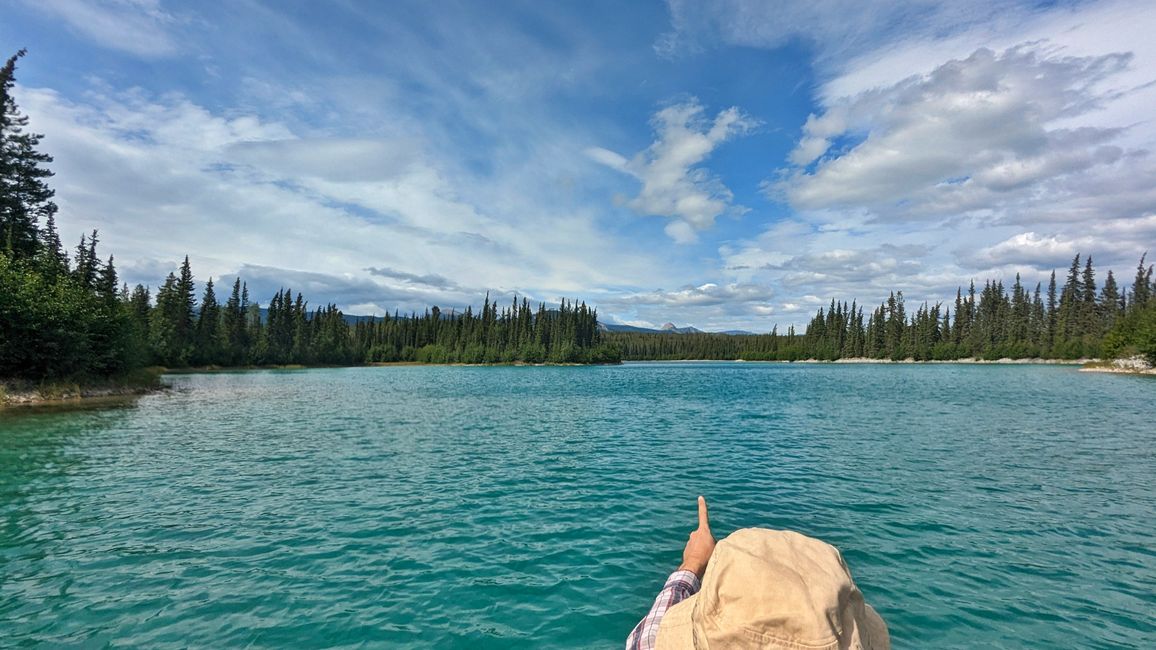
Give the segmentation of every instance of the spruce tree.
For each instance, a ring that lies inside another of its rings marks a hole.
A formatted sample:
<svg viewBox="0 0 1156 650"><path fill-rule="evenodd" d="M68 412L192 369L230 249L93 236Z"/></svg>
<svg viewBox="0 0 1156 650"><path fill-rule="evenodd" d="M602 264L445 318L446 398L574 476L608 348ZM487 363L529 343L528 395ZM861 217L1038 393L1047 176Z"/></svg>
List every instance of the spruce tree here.
<svg viewBox="0 0 1156 650"><path fill-rule="evenodd" d="M1099 297L1097 308L1101 324L1100 331L1105 332L1111 329L1122 312L1121 297L1112 271L1109 270Z"/></svg>
<svg viewBox="0 0 1156 650"><path fill-rule="evenodd" d="M1066 343L1082 335L1081 304L1083 300L1084 292L1081 282L1080 255L1076 254L1070 267L1066 282L1060 294L1059 311L1057 322L1059 339Z"/></svg>
<svg viewBox="0 0 1156 650"><path fill-rule="evenodd" d="M149 288L143 285L137 284L130 295L129 302L129 310L135 324L138 338L143 341L149 341L149 317L151 310L151 298Z"/></svg>
<svg viewBox="0 0 1156 650"><path fill-rule="evenodd" d="M1046 337L1046 344L1049 356L1056 343L1058 313L1056 276L1053 268L1051 273L1048 288L1046 310L1047 314Z"/></svg>
<svg viewBox="0 0 1156 650"><path fill-rule="evenodd" d="M221 363L219 346L220 308L215 295L213 279L209 278L206 283L195 330L193 359L195 364L202 365Z"/></svg>
<svg viewBox="0 0 1156 650"><path fill-rule="evenodd" d="M51 219L58 209L52 199L55 193L45 182L54 174L44 166L52 162L52 157L37 150L43 135L26 131L28 117L20 113L12 93L15 83L16 61L26 53L22 49L9 59L0 70L0 251L9 251L15 259L27 259L36 255L46 233L41 233L39 221Z"/></svg>
<svg viewBox="0 0 1156 650"><path fill-rule="evenodd" d="M1151 298L1152 290L1150 286L1152 279L1153 269L1153 265L1145 266L1147 252L1141 256L1134 280L1130 304L1130 310L1135 311L1142 311L1146 306Z"/></svg>
<svg viewBox="0 0 1156 650"><path fill-rule="evenodd" d="M1098 336L1102 334L1097 305L1097 296L1092 257L1089 255L1086 259L1084 270L1081 279L1083 293L1081 297L1080 313L1081 329L1084 336L1089 335Z"/></svg>

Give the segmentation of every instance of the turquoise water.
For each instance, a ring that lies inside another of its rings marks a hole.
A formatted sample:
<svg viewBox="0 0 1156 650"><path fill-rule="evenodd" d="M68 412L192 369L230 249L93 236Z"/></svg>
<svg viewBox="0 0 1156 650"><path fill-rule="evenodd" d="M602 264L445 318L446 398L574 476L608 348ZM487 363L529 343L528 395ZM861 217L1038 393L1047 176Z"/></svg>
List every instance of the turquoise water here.
<svg viewBox="0 0 1156 650"><path fill-rule="evenodd" d="M1152 647L1156 642L1156 382L1152 378L1087 374L1063 367L703 364L633 364L620 367L397 367L173 376L174 391L116 409L0 415L0 646L613 648L646 610L695 523L695 495L708 496L716 536L747 526L794 528L839 545L864 593L889 623L897 647Z"/></svg>

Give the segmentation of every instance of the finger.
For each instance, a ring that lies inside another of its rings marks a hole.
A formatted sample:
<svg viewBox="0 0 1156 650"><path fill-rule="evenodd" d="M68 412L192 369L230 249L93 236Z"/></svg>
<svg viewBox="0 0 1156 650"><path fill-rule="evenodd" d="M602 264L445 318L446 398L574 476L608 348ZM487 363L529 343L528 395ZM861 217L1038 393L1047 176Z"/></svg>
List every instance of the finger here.
<svg viewBox="0 0 1156 650"><path fill-rule="evenodd" d="M698 496L698 512L699 528L709 530L709 522L707 506L704 496Z"/></svg>

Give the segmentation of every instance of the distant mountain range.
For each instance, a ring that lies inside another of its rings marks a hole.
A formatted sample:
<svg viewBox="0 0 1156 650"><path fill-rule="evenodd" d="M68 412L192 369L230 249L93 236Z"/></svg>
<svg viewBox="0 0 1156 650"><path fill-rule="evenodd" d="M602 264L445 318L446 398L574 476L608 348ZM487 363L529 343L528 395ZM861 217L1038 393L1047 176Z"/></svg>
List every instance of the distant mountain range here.
<svg viewBox="0 0 1156 650"><path fill-rule="evenodd" d="M661 334L691 334L710 333L691 326L680 327L668 322L658 329L641 327L622 324L610 323L605 323L600 321L599 326L603 331L616 332L646 333ZM731 335L753 335L753 332L741 330L728 330L712 333Z"/></svg>

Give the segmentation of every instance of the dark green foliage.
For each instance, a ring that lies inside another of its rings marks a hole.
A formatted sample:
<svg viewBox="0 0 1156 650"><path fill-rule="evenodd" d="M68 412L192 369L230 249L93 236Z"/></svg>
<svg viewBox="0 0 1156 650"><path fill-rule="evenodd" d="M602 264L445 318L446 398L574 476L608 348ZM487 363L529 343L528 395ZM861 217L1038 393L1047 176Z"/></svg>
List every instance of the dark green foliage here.
<svg viewBox="0 0 1156 650"><path fill-rule="evenodd" d="M476 313L470 307L460 314L444 314L436 307L420 315L414 313L405 318L397 315L357 323L353 328L353 343L356 349L366 349L368 362L479 363L612 363L620 360L617 348L603 344L603 333L598 329L596 311L584 304L563 300L558 310L548 310L540 303L535 311L524 298L500 310L487 296L481 311Z"/></svg>
<svg viewBox="0 0 1156 650"><path fill-rule="evenodd" d="M1116 312L1114 323L1104 338L1103 349L1106 356L1119 357L1138 355L1146 357L1150 363L1156 365L1156 300L1151 299L1156 293L1156 285L1153 281L1153 265L1145 266L1146 255L1141 258L1134 281L1130 299L1126 300L1121 295L1119 308ZM1103 309L1107 300L1102 298L1101 303ZM1104 294L1109 290L1106 282Z"/></svg>
<svg viewBox="0 0 1156 650"><path fill-rule="evenodd" d="M611 363L619 361L619 350L602 342L595 311L584 304L564 301L556 311L539 304L536 313L525 298L501 309L487 297L481 310L446 314L436 307L419 314L359 320L351 325L334 304L311 310L302 295L283 288L273 296L262 320L258 305L249 304L247 289L238 278L223 309L218 303L210 280L198 309L184 299L188 294L178 277L171 273L160 291L147 323L154 360L171 368L192 365L347 365L378 362L460 363ZM196 309L196 324L191 339L186 340L180 331ZM192 276L187 259L181 272L191 290Z"/></svg>
<svg viewBox="0 0 1156 650"><path fill-rule="evenodd" d="M57 377L111 376L122 373L142 363L142 349L132 329L132 317L118 290L117 276L111 256L106 264L97 257L97 232L81 240L75 267L71 269L56 228L52 190L44 183L52 174L45 166L52 158L36 150L41 136L24 131L28 118L20 113L10 92L14 86L15 63L24 52L20 51L0 69L0 377L30 379Z"/></svg>

